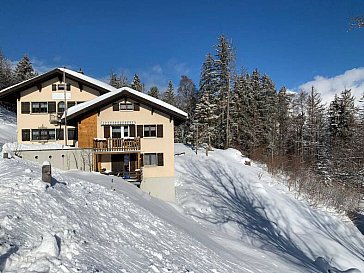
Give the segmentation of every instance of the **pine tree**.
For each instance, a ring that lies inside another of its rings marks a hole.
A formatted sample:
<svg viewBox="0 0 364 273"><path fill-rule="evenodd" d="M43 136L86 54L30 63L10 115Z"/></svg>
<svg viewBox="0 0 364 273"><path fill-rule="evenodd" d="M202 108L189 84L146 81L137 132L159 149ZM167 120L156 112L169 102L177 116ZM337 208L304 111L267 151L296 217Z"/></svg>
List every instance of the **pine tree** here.
<svg viewBox="0 0 364 273"><path fill-rule="evenodd" d="M175 128L175 141L186 143L187 139L185 138L189 135L189 131L191 128L191 124L194 117L195 109L197 100L196 87L192 80L186 76L182 74L180 81L179 86L177 90L176 102L176 106L187 113L188 117L186 122Z"/></svg>
<svg viewBox="0 0 364 273"><path fill-rule="evenodd" d="M360 166L357 161L359 154L361 157L362 151L357 151L356 147L361 145L362 140L357 138L358 127L359 127L357 115L358 110L355 106L355 99L352 95L350 90L344 90L339 96L335 96L334 100L330 103L329 114L328 112L330 139L330 150L329 148L330 157L329 164L330 162L329 172L330 170L332 180L356 185L361 183L361 170L356 167Z"/></svg>
<svg viewBox="0 0 364 273"><path fill-rule="evenodd" d="M21 82L25 80L29 79L36 76L37 74L33 68L32 64L29 58L25 55L23 57L18 63L15 69L15 78L16 82Z"/></svg>
<svg viewBox="0 0 364 273"><path fill-rule="evenodd" d="M288 149L288 136L287 134L290 122L290 104L291 98L287 93L287 89L283 86L278 93L278 98L277 116L276 116L278 124L277 134L279 135L277 136L278 142L278 153L281 157L285 156Z"/></svg>
<svg viewBox="0 0 364 273"><path fill-rule="evenodd" d="M120 80L115 73L111 73L110 79L109 82L110 85L116 88L121 88L122 86Z"/></svg>
<svg viewBox="0 0 364 273"><path fill-rule="evenodd" d="M213 123L216 118L217 117L213 114L215 107L210 101L210 93L206 90L205 90L195 108L195 112L193 121L190 125L191 129L189 131L188 138L189 142L194 143L192 144L198 145L202 143L207 143L210 147L215 138L213 127Z"/></svg>
<svg viewBox="0 0 364 273"><path fill-rule="evenodd" d="M230 146L231 135L230 124L231 120L230 113L231 91L232 87L232 82L234 78L235 68L235 58L232 46L230 42L222 34L219 39L219 43L216 47L216 54L215 67L216 79L218 94L219 103L218 104L219 112L219 116L217 129L220 133L217 140L218 141L217 146L227 148Z"/></svg>
<svg viewBox="0 0 364 273"><path fill-rule="evenodd" d="M1 90L12 85L13 83L13 75L11 67L10 61L5 58L5 57L0 50L0 90Z"/></svg>
<svg viewBox="0 0 364 273"><path fill-rule="evenodd" d="M133 88L135 90L142 92L144 91L144 86L141 82L139 76L136 74L134 74L134 76L133 80L131 84L131 88Z"/></svg>
<svg viewBox="0 0 364 273"><path fill-rule="evenodd" d="M323 103L322 104L322 99L320 95L314 87L312 87L311 91L308 95L306 103L306 109L307 116L304 135L305 146L308 151L309 161L317 161L320 153L320 149L323 141L324 133L324 115L325 107Z"/></svg>
<svg viewBox="0 0 364 273"><path fill-rule="evenodd" d="M176 106L176 101L175 97L173 84L171 80L170 82L169 80L167 89L163 94L163 101L168 103L174 106Z"/></svg>
<svg viewBox="0 0 364 273"><path fill-rule="evenodd" d="M148 92L148 96L149 95L153 97L158 98L160 97L159 90L156 86L152 86Z"/></svg>

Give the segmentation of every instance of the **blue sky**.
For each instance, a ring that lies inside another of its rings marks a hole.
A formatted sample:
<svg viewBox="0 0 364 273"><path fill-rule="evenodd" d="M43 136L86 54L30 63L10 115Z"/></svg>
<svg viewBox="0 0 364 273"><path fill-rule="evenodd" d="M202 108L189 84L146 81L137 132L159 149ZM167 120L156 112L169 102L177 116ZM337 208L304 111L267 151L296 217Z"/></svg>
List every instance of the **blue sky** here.
<svg viewBox="0 0 364 273"><path fill-rule="evenodd" d="M101 79L106 79L112 70L118 73L123 72L130 77L135 73L139 74L142 81L148 85L155 84L162 87L171 79L177 85L182 74L189 76L198 84L201 65L206 54L213 51L219 35L224 34L231 39L236 50L238 68L242 67L250 71L257 67L261 72L269 74L279 89L283 84L292 89L296 89L320 76L330 79L355 68L364 67L364 29L348 30L350 18L364 14L364 1L360 0L297 1L291 0L263 1L202 0L186 1L86 1L76 0L70 1L2 0L0 10L0 47L6 57L14 61L19 60L24 53L30 56L36 68L42 71L59 66L65 66L75 69L82 67L86 74Z"/></svg>

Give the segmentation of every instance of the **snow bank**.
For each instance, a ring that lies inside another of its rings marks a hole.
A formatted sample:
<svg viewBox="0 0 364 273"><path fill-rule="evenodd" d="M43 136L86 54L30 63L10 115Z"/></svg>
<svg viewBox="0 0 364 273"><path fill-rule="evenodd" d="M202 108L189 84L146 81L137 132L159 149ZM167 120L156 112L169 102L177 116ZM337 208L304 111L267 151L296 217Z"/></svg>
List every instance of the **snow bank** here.
<svg viewBox="0 0 364 273"><path fill-rule="evenodd" d="M176 156L175 160L177 175L177 199L185 214L192 216L199 223L209 229L215 229L240 241L241 245L249 245L263 249L284 259L300 265L306 269L301 272L309 272L309 269L318 272L326 272L314 262L318 256L330 262L330 268L337 270L346 270L350 268L358 268L364 271L364 237L350 221L342 216L330 214L323 209L314 209L305 202L295 199L293 194L260 166L252 162L251 166L243 164L247 159L234 149L212 151L207 158L203 150L196 156L192 150L182 145L176 145L176 153L186 152L184 156Z"/></svg>

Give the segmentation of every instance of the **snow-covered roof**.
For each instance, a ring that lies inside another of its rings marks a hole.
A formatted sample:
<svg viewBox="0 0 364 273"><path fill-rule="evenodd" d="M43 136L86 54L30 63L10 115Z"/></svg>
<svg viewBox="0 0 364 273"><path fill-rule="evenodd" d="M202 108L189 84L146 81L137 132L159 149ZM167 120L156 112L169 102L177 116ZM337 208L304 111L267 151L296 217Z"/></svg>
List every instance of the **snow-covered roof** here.
<svg viewBox="0 0 364 273"><path fill-rule="evenodd" d="M111 91L115 91L118 89L106 83L78 72L69 69L63 68L57 68L63 72L65 72L67 77L67 74L83 80L93 84L107 90Z"/></svg>
<svg viewBox="0 0 364 273"><path fill-rule="evenodd" d="M146 104L148 105L148 103L154 106L156 106L163 110L168 110L168 112L171 112L183 119L187 119L188 115L183 111L178 108L158 99L141 92L140 92L128 87L122 87L113 91L100 96L93 99L71 107L67 111L67 118L73 118L86 111L94 106L98 105L103 102L110 102L113 98L117 99L124 95L131 96L137 100L140 99ZM62 119L66 118L63 114Z"/></svg>
<svg viewBox="0 0 364 273"><path fill-rule="evenodd" d="M0 98L7 95L25 89L23 88L28 88L35 84L49 79L61 75L65 72L66 78L70 78L73 80L78 80L96 88L102 89L103 93L108 92L116 91L117 89L106 83L88 76L82 73L74 71L69 69L63 68L55 68L55 69L39 75L30 79L26 80L11 86L0 90Z"/></svg>

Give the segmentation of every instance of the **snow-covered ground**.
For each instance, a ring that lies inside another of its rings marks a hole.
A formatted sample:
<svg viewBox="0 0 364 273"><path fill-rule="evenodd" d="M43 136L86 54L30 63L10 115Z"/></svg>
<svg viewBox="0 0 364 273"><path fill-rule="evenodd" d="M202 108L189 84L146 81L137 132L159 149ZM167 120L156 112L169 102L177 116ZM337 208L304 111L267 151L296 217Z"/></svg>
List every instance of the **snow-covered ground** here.
<svg viewBox="0 0 364 273"><path fill-rule="evenodd" d="M16 117L14 113L0 106L0 149L1 149L2 144L8 142L12 142L16 140Z"/></svg>
<svg viewBox="0 0 364 273"><path fill-rule="evenodd" d="M337 216L322 209L313 209L304 202L298 200L258 165L245 166L243 157L235 150L215 150L206 157L202 152L196 156L188 147L176 144L176 152L184 152L185 155L176 156L177 193L178 201L176 205L159 201L119 178L92 173L85 173L77 171L65 172L53 169L53 182L51 187L41 181L40 165L17 158L0 159L0 272L150 272L270 272L274 273L291 272L328 272L329 264L334 267L331 272L340 272L353 268L350 272L364 272L364 238L351 223L342 216ZM10 141L4 133L1 129L0 138Z"/></svg>
<svg viewBox="0 0 364 273"><path fill-rule="evenodd" d="M217 230L236 239L240 238L241 244L275 254L284 260L303 267L300 272L305 272L322 269L323 259L332 266L331 272L342 272L334 268L345 270L352 268L361 269L364 273L364 237L347 217L328 212L324 208L314 209L307 202L298 200L278 180L274 178L261 167L253 162L250 166L244 164L247 159L234 149L212 151L207 158L203 150L196 156L192 150L186 150L185 146L177 144L175 153L187 153L176 158L177 182L177 199L185 214L192 216L194 220L203 226L212 230ZM228 249L230 244L224 244ZM216 241L222 240L217 237Z"/></svg>

